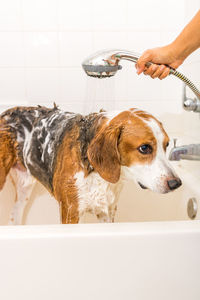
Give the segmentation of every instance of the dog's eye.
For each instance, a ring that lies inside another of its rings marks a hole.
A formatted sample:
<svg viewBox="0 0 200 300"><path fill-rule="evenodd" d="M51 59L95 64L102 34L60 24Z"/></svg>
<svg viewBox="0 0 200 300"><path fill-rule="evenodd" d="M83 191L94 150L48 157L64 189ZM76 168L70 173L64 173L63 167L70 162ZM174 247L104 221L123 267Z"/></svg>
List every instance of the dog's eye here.
<svg viewBox="0 0 200 300"><path fill-rule="evenodd" d="M169 142L167 142L166 147L166 149L169 145Z"/></svg>
<svg viewBox="0 0 200 300"><path fill-rule="evenodd" d="M153 150L151 146L152 145L146 144L142 144L144 145L141 145L138 149L140 153L145 154L151 154Z"/></svg>

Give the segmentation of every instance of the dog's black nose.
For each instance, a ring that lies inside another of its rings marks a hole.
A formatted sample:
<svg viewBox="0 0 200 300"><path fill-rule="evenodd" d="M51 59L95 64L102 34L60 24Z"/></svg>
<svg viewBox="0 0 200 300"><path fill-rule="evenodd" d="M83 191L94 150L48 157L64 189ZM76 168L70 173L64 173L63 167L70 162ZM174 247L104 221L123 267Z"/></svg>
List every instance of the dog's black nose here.
<svg viewBox="0 0 200 300"><path fill-rule="evenodd" d="M174 179L167 181L168 185L168 187L171 189L169 190L173 190L177 188L182 185L182 183L180 179Z"/></svg>

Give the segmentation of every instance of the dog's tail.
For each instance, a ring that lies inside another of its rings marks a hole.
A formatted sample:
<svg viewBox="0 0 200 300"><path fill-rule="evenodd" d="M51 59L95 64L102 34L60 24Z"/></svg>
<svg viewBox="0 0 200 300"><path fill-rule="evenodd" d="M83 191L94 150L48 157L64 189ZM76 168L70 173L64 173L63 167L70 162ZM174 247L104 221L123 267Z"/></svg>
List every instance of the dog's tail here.
<svg viewBox="0 0 200 300"><path fill-rule="evenodd" d="M9 130L10 129L3 127L5 126L0 126L0 190L2 189L6 180L6 178L11 168L16 162L16 150L15 139L13 139L12 134Z"/></svg>

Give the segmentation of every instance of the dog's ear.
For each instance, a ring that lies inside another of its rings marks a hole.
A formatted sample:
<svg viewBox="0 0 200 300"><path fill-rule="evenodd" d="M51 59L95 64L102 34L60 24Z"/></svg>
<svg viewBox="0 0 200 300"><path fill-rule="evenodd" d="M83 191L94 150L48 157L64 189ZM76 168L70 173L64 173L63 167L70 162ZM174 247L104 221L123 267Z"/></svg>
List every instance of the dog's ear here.
<svg viewBox="0 0 200 300"><path fill-rule="evenodd" d="M120 175L120 156L118 150L118 143L121 132L121 129L118 127L111 126L104 128L102 128L99 132L94 138L88 148L87 155L88 153L88 158L91 164L94 168L100 175L104 179L112 183L116 183L119 179Z"/></svg>

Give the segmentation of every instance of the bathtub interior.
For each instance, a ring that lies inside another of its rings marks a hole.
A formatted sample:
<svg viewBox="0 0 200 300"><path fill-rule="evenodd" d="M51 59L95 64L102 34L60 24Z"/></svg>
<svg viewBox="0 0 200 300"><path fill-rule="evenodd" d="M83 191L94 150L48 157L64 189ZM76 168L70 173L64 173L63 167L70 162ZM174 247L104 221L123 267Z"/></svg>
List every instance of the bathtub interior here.
<svg viewBox="0 0 200 300"><path fill-rule="evenodd" d="M198 209L197 214L195 219L200 219L200 171L200 161L181 161L177 162L170 162L173 166L183 182L182 187L170 193L163 195L152 192L148 190L143 190L135 183L131 182L127 182L124 186L120 196L115 222L132 222L157 221L188 220L187 205L189 199L195 197L197 201ZM51 196L41 184L37 182L33 190L30 201L26 207L23 220L23 224L56 224L60 223L59 208L57 201ZM171 139L167 155L173 146L172 138L177 138L177 145L193 143L200 143L200 138L198 135L200 124L199 115L193 113L183 112L179 114L164 114L159 117L163 124ZM13 185L8 176L4 189L0 193L0 224L5 226L8 222L10 212L14 201L15 194ZM87 214L79 221L82 223L93 223L97 222L97 217Z"/></svg>

